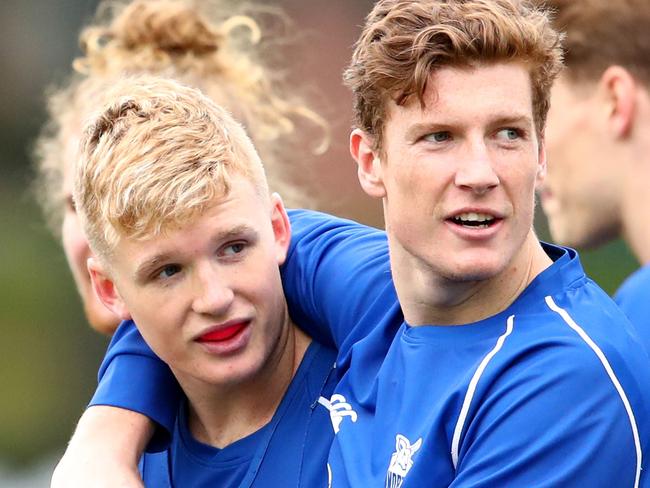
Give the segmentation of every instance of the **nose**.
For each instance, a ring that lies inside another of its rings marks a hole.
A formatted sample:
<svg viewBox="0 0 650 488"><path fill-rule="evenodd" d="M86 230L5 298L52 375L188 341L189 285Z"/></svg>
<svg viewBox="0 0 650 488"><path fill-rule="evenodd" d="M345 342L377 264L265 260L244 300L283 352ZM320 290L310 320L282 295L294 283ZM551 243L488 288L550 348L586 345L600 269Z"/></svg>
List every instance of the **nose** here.
<svg viewBox="0 0 650 488"><path fill-rule="evenodd" d="M193 286L193 309L196 313L213 315L215 316L224 315L234 300L234 293L228 277L228 273L220 273L215 263L202 263L196 267Z"/></svg>
<svg viewBox="0 0 650 488"><path fill-rule="evenodd" d="M483 195L500 184L500 180L494 169L494 162L487 146L482 140L481 142L473 143L467 152L467 156L459 165L455 177L455 184L460 188L471 191L478 195Z"/></svg>

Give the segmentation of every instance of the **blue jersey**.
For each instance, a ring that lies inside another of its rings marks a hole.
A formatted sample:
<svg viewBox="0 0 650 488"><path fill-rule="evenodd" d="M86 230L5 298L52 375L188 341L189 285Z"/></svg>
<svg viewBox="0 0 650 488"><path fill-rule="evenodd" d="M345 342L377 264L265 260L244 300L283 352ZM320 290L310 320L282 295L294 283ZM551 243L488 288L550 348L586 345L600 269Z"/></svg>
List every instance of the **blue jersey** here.
<svg viewBox="0 0 650 488"><path fill-rule="evenodd" d="M623 314L606 294L585 276L575 251L545 245L545 250L555 263L539 275L507 310L485 320L467 325L409 327L394 304L394 292L387 277L386 265L376 265L386 254L384 235L353 223L313 213L292 214L295 243L282 274L293 318L311 317L317 325L331 327L345 372L331 401L336 433L329 459L333 487L362 486L384 487L573 486L629 487L647 485L650 479L640 477L645 464L642 455L650 439L650 363Z"/></svg>
<svg viewBox="0 0 650 488"><path fill-rule="evenodd" d="M338 367L342 379L326 402L336 434L329 456L329 474L331 487L379 487L574 486L647 486L648 481L642 476L643 454L650 439L650 361L630 330L630 325L612 301L585 275L574 251L546 245L545 249L555 263L538 276L508 309L486 320L468 325L411 327L404 322L390 276L385 234L353 223L312 212L291 213L294 238L282 275L293 320L310 325L308 331L319 334L329 332L339 350ZM155 369L149 355L143 363L147 368ZM135 359L142 351L132 347ZM119 356L129 356L128 346Z"/></svg>
<svg viewBox="0 0 650 488"><path fill-rule="evenodd" d="M307 488L327 486L327 458L333 434L329 413L325 406L325 399L330 397L336 381L335 361L336 355L333 350L313 341L308 348L271 421L256 432L221 449L203 444L194 439L188 427L186 400L182 399L171 433L171 438L162 451L145 453L139 465L145 486L153 488L176 487L211 488L242 487L302 487ZM127 383L122 386L128 390L132 383ZM136 391L130 390L130 395L135 396Z"/></svg>
<svg viewBox="0 0 650 488"><path fill-rule="evenodd" d="M635 272L626 279L616 293L614 299L628 317L635 327L648 352L650 353L650 265L646 265Z"/></svg>

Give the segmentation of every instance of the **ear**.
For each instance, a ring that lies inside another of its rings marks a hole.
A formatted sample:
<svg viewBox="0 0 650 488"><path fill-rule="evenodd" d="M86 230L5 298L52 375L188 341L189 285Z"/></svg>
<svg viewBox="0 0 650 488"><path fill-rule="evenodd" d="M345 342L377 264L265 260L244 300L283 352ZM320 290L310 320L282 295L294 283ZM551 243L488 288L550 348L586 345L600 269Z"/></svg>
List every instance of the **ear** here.
<svg viewBox="0 0 650 488"><path fill-rule="evenodd" d="M350 151L353 158L356 162L358 166L358 176L362 189L370 196L377 198L382 198L386 195L386 191L383 182L382 168L379 156L373 149L373 138L362 130L358 129L354 129L350 136Z"/></svg>
<svg viewBox="0 0 650 488"><path fill-rule="evenodd" d="M276 257L279 266L285 262L291 238L291 228L289 219L281 198L276 192L271 195L271 202L272 206L271 211L271 219L275 241L276 253Z"/></svg>
<svg viewBox="0 0 650 488"><path fill-rule="evenodd" d="M407 438L400 434L396 434L396 440L395 447L397 452L402 451L409 447L410 442L409 442Z"/></svg>
<svg viewBox="0 0 650 488"><path fill-rule="evenodd" d="M539 137L538 148L538 163L536 177L536 181L535 185L537 189L543 182L545 178L547 169L547 158L545 146L545 139L543 134Z"/></svg>
<svg viewBox="0 0 650 488"><path fill-rule="evenodd" d="M636 91L637 85L635 80L629 71L620 66L610 66L604 72L599 82L600 87L606 98L608 110L608 125L613 135L617 138L624 138L628 136L633 126L636 108Z"/></svg>
<svg viewBox="0 0 650 488"><path fill-rule="evenodd" d="M115 285L114 281L110 277L105 268L98 259L94 257L90 257L87 262L87 267L90 275L93 288L96 294L102 303L122 320L130 320L131 316Z"/></svg>
<svg viewBox="0 0 650 488"><path fill-rule="evenodd" d="M411 445L412 453L413 453L417 452L420 448L422 444L422 438L419 438L415 443Z"/></svg>

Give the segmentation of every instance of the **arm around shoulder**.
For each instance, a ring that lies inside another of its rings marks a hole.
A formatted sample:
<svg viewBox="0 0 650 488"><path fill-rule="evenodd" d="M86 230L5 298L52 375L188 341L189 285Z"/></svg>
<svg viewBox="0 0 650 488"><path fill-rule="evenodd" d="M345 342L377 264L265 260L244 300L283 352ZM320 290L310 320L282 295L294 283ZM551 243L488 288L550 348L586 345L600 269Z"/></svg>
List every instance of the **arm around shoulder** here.
<svg viewBox="0 0 650 488"><path fill-rule="evenodd" d="M128 410L106 406L92 406L87 409L81 417L74 434L62 458L55 469L52 477L51 488L105 488L140 488L144 486L138 470L137 464L154 430L154 423L144 415Z"/></svg>

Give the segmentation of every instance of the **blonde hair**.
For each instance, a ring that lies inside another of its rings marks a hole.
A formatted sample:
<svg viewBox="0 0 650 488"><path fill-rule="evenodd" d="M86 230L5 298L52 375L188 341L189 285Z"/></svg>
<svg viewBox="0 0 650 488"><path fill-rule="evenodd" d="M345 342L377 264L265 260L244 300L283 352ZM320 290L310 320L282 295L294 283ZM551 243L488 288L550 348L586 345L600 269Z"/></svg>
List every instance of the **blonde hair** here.
<svg viewBox="0 0 650 488"><path fill-rule="evenodd" d="M197 90L168 79L146 76L122 79L107 95L111 102L90 122L82 136L74 186L74 198L82 224L92 249L101 259L109 256L120 237L140 239L158 235L166 229L180 226L211 207L229 193L233 174L241 175L250 180L262 198L268 201L268 189L262 165L254 147L244 130L227 112Z"/></svg>
<svg viewBox="0 0 650 488"><path fill-rule="evenodd" d="M518 0L380 0L367 17L361 36L356 45L352 60L344 75L345 82L353 90L355 121L358 127L374 136L375 149L380 149L387 102L391 99L401 106L414 98L424 105L424 95L431 72L446 66L463 66L495 61L520 61L526 63L531 73L533 96L533 112L537 130L541 133L544 127L549 106L550 88L561 67L561 37L551 26L547 11Z"/></svg>
<svg viewBox="0 0 650 488"><path fill-rule="evenodd" d="M271 70L266 61L271 53L260 24L255 17L279 21L285 19L279 13L227 0L136 0L132 2L104 0L100 5L94 24L84 29L80 37L84 55L73 63L74 73L66 86L50 93L48 100L49 119L36 143L34 152L37 165L36 193L53 230L60 230L63 205L62 187L64 170L63 149L69 134L76 132L98 101L99 87L112 84L122 75L149 73L175 79L186 85L195 87L230 111L243 123L264 159L268 172L270 186L281 193L289 206L310 206L312 202L294 182L296 171L292 165L304 161L302 146L305 140L316 140L312 153L324 152L329 136L327 123L283 84L281 73ZM307 136L299 139L297 131L306 127Z"/></svg>
<svg viewBox="0 0 650 488"><path fill-rule="evenodd" d="M650 2L646 0L547 0L543 2L555 12L554 25L560 30L565 32L565 54L566 74L575 80L597 81L603 72L611 65L619 65L624 67L646 84L650 85Z"/></svg>

